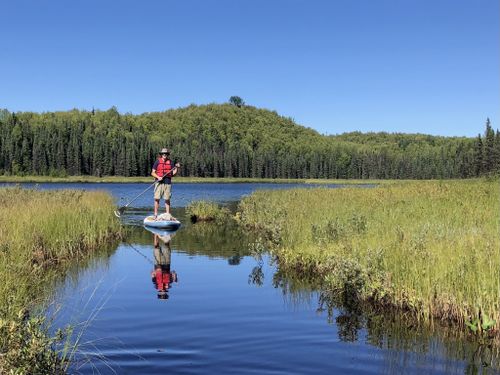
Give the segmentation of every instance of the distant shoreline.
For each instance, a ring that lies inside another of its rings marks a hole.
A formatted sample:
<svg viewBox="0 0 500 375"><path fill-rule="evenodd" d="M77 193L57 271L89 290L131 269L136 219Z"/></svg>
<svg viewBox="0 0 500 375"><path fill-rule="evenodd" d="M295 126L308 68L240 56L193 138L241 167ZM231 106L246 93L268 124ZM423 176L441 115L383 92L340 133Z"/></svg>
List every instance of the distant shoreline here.
<svg viewBox="0 0 500 375"><path fill-rule="evenodd" d="M175 177L172 182L181 184L184 183L266 183L285 184L289 183L294 184L336 184L349 185L372 184L383 184L404 181L402 180L353 180L327 179L282 179L260 178L238 178L222 177L218 178L210 177ZM0 176L0 183L153 183L153 177L134 177L112 176L97 177L95 176L74 176L62 177L40 176Z"/></svg>

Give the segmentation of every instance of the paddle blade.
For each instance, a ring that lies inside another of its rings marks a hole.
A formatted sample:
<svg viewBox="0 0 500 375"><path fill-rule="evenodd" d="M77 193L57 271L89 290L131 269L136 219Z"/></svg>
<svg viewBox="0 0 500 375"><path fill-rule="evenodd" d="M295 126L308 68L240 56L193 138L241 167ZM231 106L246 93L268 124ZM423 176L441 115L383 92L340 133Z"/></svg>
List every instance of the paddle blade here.
<svg viewBox="0 0 500 375"><path fill-rule="evenodd" d="M119 208L117 209L119 210L115 210L114 213L116 217L120 218L124 211L125 211L126 207L124 206Z"/></svg>

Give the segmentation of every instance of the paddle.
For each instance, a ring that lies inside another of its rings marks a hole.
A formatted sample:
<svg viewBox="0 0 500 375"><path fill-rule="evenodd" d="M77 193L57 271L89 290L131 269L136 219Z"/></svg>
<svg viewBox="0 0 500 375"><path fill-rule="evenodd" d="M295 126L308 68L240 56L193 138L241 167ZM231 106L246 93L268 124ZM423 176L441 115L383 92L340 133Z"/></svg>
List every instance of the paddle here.
<svg viewBox="0 0 500 375"><path fill-rule="evenodd" d="M128 206L138 198L146 192L152 187L155 185L156 181L151 185L149 186L143 191L131 200L125 205L120 207L116 210L114 212L115 216L120 217Z"/></svg>
<svg viewBox="0 0 500 375"><path fill-rule="evenodd" d="M162 181L163 179L168 177L172 177L172 174L168 175L164 175L162 179L156 180L153 184L149 186L143 191L131 200L125 205L120 207L116 210L114 212L115 216L120 217L129 205L142 195L152 187L158 182ZM176 162L175 163L174 171L180 168L180 163Z"/></svg>

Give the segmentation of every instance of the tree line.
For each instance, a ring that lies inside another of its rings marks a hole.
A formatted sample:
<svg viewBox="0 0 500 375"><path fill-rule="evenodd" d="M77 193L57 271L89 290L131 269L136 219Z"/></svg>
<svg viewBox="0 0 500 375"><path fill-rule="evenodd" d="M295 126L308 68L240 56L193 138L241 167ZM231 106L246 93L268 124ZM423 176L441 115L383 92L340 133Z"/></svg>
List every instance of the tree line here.
<svg viewBox="0 0 500 375"><path fill-rule="evenodd" d="M94 175L147 176L160 148L167 147L172 150L172 158L182 164L181 175L207 177L319 178L392 179L468 178L500 172L500 134L492 128L488 119L484 135L475 138L434 136L418 134L363 133L355 132L332 136L322 135L272 111L250 106L230 104L193 105L183 108L137 115L119 113L115 107L105 111L87 111L77 110L41 113L0 111L0 174L23 175Z"/></svg>

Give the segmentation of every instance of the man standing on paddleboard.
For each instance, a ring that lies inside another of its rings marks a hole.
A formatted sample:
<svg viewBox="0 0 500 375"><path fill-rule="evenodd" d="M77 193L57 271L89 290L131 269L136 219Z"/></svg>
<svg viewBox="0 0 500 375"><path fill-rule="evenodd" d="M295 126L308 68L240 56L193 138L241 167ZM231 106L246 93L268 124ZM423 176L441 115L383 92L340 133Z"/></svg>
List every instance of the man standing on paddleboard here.
<svg viewBox="0 0 500 375"><path fill-rule="evenodd" d="M160 199L164 198L167 217L170 216L170 220L176 220L170 213L171 183L171 178L177 174L178 168L181 168L179 163L174 164L170 158L170 150L164 147L159 153L159 157L155 162L153 166L151 175L157 180L154 187L154 218L158 218L158 211L160 203Z"/></svg>

